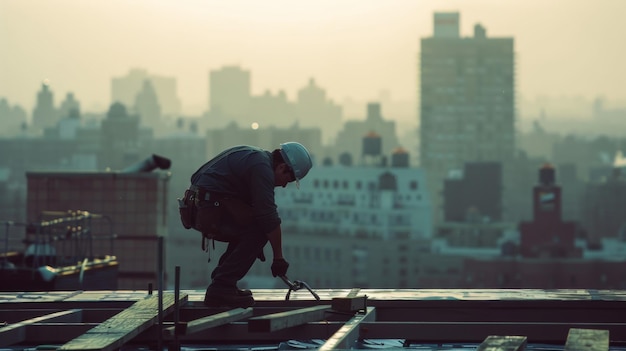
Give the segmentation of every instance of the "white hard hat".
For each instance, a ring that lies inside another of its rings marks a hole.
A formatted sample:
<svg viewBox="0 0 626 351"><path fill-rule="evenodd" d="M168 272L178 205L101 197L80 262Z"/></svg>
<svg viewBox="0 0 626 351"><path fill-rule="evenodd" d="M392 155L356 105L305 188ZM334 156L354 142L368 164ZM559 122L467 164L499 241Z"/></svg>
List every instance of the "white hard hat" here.
<svg viewBox="0 0 626 351"><path fill-rule="evenodd" d="M281 155L294 174L296 179L296 184L299 188L299 180L305 177L311 168L312 166L312 162L311 157L307 149L301 144L297 142L287 142L280 144Z"/></svg>

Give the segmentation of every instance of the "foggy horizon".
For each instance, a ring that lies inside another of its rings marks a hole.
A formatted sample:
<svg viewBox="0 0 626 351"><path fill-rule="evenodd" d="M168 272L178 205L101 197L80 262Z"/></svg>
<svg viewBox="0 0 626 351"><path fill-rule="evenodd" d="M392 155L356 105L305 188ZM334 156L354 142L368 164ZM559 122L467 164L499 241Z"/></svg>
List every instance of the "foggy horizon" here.
<svg viewBox="0 0 626 351"><path fill-rule="evenodd" d="M283 91L291 101L311 78L339 105L348 99L359 101L377 100L384 91L395 101L416 101L417 94L420 39L433 36L433 13L438 12L456 12L460 13L461 37L473 36L473 26L479 23L487 29L487 37L509 37L514 39L516 59L516 97L532 100L540 96L578 96L589 100L601 96L611 101L625 101L626 96L621 85L626 79L626 67L621 60L626 54L626 46L622 45L621 15L626 12L626 2L615 0L575 3L564 0L543 1L442 0L376 2L340 1L293 2L285 1L257 2L244 0L225 2L187 0L174 2L140 1L131 2L29 1L0 1L0 45L4 54L0 61L0 96L29 110L33 107L42 82L47 79L58 103L69 92L73 92L85 111L105 108L110 104L112 78L126 75L131 69L142 68L155 75L175 78L183 114L198 115L208 108L208 79L209 71L235 65L251 72L252 95Z"/></svg>

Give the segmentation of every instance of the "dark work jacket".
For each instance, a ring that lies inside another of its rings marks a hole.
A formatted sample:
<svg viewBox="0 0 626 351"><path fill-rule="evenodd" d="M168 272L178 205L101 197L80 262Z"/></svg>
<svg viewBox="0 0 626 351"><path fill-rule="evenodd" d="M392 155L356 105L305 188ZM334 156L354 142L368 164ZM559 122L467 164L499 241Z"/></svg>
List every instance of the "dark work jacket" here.
<svg viewBox="0 0 626 351"><path fill-rule="evenodd" d="M242 200L251 206L252 216L255 220L255 226L265 234L276 228L281 222L275 202L275 183L272 156L271 152L253 146L239 145L225 150L199 168L191 177L191 184L205 188L209 191L231 196Z"/></svg>

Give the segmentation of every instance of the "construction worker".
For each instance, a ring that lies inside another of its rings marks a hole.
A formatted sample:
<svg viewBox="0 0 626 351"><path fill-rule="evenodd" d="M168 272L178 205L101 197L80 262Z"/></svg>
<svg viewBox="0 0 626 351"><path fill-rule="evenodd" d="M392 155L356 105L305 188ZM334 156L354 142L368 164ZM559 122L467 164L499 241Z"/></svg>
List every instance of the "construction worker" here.
<svg viewBox="0 0 626 351"><path fill-rule="evenodd" d="M213 307L249 307L255 303L250 290L242 290L237 287L237 282L245 276L257 258L264 260L263 249L269 240L273 255L271 270L273 277L280 277L286 274L289 264L283 256L282 246L281 220L278 214L274 191L275 187L284 187L289 183L294 181L299 188L299 180L305 177L312 166L311 156L304 146L296 142L285 142L277 149L270 151L247 145L236 146L225 150L199 168L192 176L189 192L195 200L196 209L193 227L203 233L203 249L207 238L229 243L211 275L212 281L206 291L204 304Z"/></svg>

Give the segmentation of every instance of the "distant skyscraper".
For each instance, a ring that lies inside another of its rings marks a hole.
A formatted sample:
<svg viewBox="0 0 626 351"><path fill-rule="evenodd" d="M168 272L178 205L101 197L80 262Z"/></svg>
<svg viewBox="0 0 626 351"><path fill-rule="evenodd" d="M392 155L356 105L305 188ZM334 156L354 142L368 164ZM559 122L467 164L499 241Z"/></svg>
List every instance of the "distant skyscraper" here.
<svg viewBox="0 0 626 351"><path fill-rule="evenodd" d="M43 82L41 90L37 94L37 100L36 105L33 111L32 122L34 129L38 130L42 130L48 127L54 126L58 121L58 112L54 106L54 99L52 91L50 90L47 82Z"/></svg>
<svg viewBox="0 0 626 351"><path fill-rule="evenodd" d="M342 116L342 107L336 104L331 100L327 99L325 90L316 85L314 79L310 79L308 85L298 91L297 103L296 107L298 120L299 125L305 127L318 127L322 128L325 143L329 143L336 135L340 129Z"/></svg>
<svg viewBox="0 0 626 351"><path fill-rule="evenodd" d="M4 98L0 98L0 135L5 136L13 136L20 132L26 124L27 118L27 113L21 106L17 105L11 105L8 100Z"/></svg>
<svg viewBox="0 0 626 351"><path fill-rule="evenodd" d="M162 115L179 117L181 110L181 102L177 95L177 83L175 78L157 76L149 74L146 70L138 69L133 69L125 76L112 78L111 85L111 103L119 102L128 107L134 107L137 96L143 89L145 80L149 80L154 88L160 105Z"/></svg>
<svg viewBox="0 0 626 351"><path fill-rule="evenodd" d="M251 97L251 85L250 72L242 69L237 66L226 66L218 70L214 70L210 72L209 83L209 107L211 116L219 118L225 118L237 120L248 114Z"/></svg>
<svg viewBox="0 0 626 351"><path fill-rule="evenodd" d="M139 118L133 115L129 115L124 105L120 103L115 103L111 105L106 118L102 121L100 138L101 140L100 153L98 163L100 169L109 168L113 170L121 169L130 164L138 161L139 139Z"/></svg>
<svg viewBox="0 0 626 351"><path fill-rule="evenodd" d="M420 164L429 174L429 183L441 190L443 178L452 170L461 169L465 162L505 161L513 158L515 146L515 83L514 38L487 38L485 29L479 23L475 26L474 37L459 37L459 13L434 13L435 36L421 39L420 124Z"/></svg>
<svg viewBox="0 0 626 351"><path fill-rule="evenodd" d="M151 126L155 126L161 121L161 108L159 100L155 90L151 81L147 79L144 82L142 89L136 96L134 106L136 111L140 118L142 125Z"/></svg>
<svg viewBox="0 0 626 351"><path fill-rule="evenodd" d="M61 104L59 111L59 114L61 119L70 117L74 118L80 115L80 102L76 100L73 93L69 92L66 96L65 100Z"/></svg>

